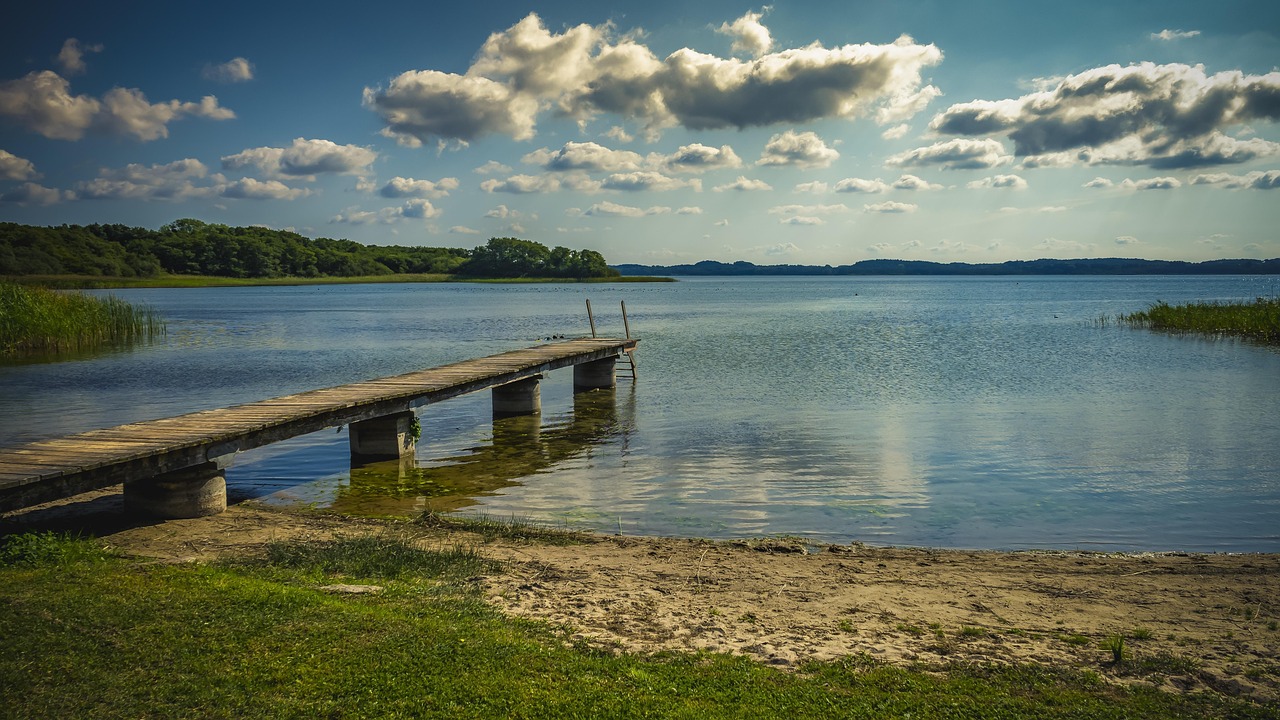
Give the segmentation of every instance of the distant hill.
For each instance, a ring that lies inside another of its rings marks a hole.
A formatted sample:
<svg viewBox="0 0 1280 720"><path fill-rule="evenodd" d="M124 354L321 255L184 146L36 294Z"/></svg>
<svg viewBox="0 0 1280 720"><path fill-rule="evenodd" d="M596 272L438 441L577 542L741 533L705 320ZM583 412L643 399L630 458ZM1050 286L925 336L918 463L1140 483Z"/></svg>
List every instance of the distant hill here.
<svg viewBox="0 0 1280 720"><path fill-rule="evenodd" d="M925 261L880 259L860 261L850 265L758 265L744 261L729 263L707 260L696 263L667 266L657 265L623 264L612 266L624 276L644 275L695 276L795 276L942 275L1167 275L1192 274L1280 274L1280 258L1266 260L1232 259L1195 262L1115 258L1090 259L1044 259L995 263L941 263Z"/></svg>

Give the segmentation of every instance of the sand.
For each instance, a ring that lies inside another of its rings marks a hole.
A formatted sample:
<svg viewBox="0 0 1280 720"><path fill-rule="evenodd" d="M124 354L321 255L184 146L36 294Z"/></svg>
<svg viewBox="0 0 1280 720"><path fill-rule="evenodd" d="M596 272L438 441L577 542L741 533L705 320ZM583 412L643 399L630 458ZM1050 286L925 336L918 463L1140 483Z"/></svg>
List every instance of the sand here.
<svg viewBox="0 0 1280 720"><path fill-rule="evenodd" d="M119 494L108 491L0 517L0 533L35 527L87 531L127 554L166 561L199 562L259 552L267 541L393 532L407 534L426 546L476 545L484 555L505 561L502 570L480 580L485 599L503 612L569 626L577 639L617 651L700 650L744 654L786 670L807 661L862 655L896 665L958 661L986 663L1032 662L1092 670L1110 682L1153 685L1171 692L1212 692L1280 704L1280 556L1267 554L1008 552L809 545L784 539L735 542L589 535L579 544L565 546L504 540L486 542L476 534L412 524L282 512L243 502L214 517L162 522L131 522L120 510ZM1116 666L1101 641L1117 633L1126 635L1126 653L1150 667Z"/></svg>

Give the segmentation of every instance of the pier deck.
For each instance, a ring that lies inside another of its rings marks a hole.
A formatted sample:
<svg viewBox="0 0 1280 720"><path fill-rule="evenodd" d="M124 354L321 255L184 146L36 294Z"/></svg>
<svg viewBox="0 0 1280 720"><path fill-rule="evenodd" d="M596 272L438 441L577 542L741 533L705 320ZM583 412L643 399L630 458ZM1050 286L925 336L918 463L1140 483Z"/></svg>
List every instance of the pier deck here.
<svg viewBox="0 0 1280 720"><path fill-rule="evenodd" d="M554 369L606 361L610 386L613 381L612 360L636 348L637 339L583 338L536 346L399 375L156 420L133 423L0 449L0 511L12 510L113 485L133 482L213 464L222 469L235 453L318 430L402 415L414 408L472 392L537 378Z"/></svg>

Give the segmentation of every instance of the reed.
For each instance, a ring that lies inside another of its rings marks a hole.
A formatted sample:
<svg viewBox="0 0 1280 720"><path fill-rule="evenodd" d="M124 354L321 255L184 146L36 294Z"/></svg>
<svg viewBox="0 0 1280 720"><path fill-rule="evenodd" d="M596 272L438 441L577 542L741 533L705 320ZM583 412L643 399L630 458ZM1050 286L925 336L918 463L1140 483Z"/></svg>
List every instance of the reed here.
<svg viewBox="0 0 1280 720"><path fill-rule="evenodd" d="M7 355L37 352L62 352L84 350L102 346L117 345L160 336L165 332L164 322L156 311L146 306L136 307L114 296L100 298L76 292L61 292L39 287L24 286L0 281L0 353Z"/></svg>
<svg viewBox="0 0 1280 720"><path fill-rule="evenodd" d="M1118 316L1118 320L1133 327L1142 327L1173 333L1189 333L1243 337L1271 344L1280 344L1280 297L1260 298L1250 303L1222 303L1218 302L1194 303L1173 306L1161 301L1150 306L1147 310Z"/></svg>

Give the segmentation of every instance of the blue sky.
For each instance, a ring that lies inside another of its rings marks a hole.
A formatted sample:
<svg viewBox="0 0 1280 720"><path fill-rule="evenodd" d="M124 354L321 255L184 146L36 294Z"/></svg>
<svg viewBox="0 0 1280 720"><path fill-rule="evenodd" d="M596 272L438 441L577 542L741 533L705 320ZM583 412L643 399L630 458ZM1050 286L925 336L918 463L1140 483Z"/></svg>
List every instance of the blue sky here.
<svg viewBox="0 0 1280 720"><path fill-rule="evenodd" d="M1280 255L1280 4L1273 2L974 3L776 2L767 6L722 2L401 3L357 3L34 3L6 12L6 41L0 44L0 220L37 224L112 222L155 227L184 216L233 225L257 224L368 243L473 247L496 235L601 251L611 262L674 263L708 259L838 265L875 257L980 262L1049 257L1135 257L1194 260Z"/></svg>

